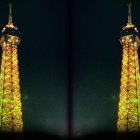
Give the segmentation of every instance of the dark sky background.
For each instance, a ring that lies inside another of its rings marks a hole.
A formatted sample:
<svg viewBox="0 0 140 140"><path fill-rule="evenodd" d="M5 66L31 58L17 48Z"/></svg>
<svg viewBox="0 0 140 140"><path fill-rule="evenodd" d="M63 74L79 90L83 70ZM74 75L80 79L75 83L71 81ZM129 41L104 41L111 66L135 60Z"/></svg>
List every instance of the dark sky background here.
<svg viewBox="0 0 140 140"><path fill-rule="evenodd" d="M73 132L75 136L87 134L88 133L106 131L115 131L117 118L117 108L119 91L121 67L122 48L118 40L120 30L127 22L127 15L128 11L126 6L127 0L73 0L70 7L67 0L21 0L23 1L14 0L13 13L13 23L18 26L21 32L21 42L18 49L19 59L22 101L24 128L27 131L32 131L49 132L63 136L67 135L67 108L68 104L67 100L68 75L68 67L69 63L68 54L69 46L71 49L72 65L71 65L73 100ZM0 0L0 29L2 29L7 22L8 16L8 0ZM132 3L132 11L133 23L140 29L140 3L138 1Z"/></svg>

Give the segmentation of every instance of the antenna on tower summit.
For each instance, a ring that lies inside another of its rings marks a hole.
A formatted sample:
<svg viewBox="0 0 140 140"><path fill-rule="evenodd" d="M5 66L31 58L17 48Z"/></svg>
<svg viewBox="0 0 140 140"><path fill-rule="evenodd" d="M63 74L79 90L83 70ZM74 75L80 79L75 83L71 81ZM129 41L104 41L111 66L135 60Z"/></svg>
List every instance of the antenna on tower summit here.
<svg viewBox="0 0 140 140"><path fill-rule="evenodd" d="M129 3L128 6L128 25L132 25L131 10L131 3Z"/></svg>
<svg viewBox="0 0 140 140"><path fill-rule="evenodd" d="M13 24L12 21L12 2L9 1L9 17L8 24Z"/></svg>

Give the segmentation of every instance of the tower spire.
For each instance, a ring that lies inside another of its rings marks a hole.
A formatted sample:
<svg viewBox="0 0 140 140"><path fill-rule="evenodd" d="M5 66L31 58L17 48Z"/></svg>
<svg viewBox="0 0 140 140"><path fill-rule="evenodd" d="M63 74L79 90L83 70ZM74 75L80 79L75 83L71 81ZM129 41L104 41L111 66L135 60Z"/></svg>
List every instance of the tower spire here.
<svg viewBox="0 0 140 140"><path fill-rule="evenodd" d="M13 25L12 18L12 4L13 3L9 2L9 16L8 23L9 25Z"/></svg>
<svg viewBox="0 0 140 140"><path fill-rule="evenodd" d="M128 24L131 25L132 25L131 10L131 3L129 3L128 6Z"/></svg>

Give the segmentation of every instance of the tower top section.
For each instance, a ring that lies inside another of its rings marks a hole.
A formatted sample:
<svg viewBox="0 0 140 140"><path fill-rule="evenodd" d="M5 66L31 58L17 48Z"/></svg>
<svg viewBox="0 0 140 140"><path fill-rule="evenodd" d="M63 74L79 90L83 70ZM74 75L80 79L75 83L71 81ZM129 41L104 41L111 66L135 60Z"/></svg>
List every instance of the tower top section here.
<svg viewBox="0 0 140 140"><path fill-rule="evenodd" d="M8 23L6 26L8 28L12 28L17 29L17 27L13 25L12 11L13 4L12 4L11 0L9 0L9 10Z"/></svg>
<svg viewBox="0 0 140 140"><path fill-rule="evenodd" d="M132 22L131 13L131 4L128 4L128 20L127 25L122 28L121 32L121 36L133 35L131 34L135 35L134 34L137 36L139 36L139 35L138 31L136 27Z"/></svg>
<svg viewBox="0 0 140 140"><path fill-rule="evenodd" d="M129 3L128 6L128 20L127 24L124 28L124 29L127 28L133 28L135 26L132 22L131 11L131 3Z"/></svg>
<svg viewBox="0 0 140 140"><path fill-rule="evenodd" d="M6 35L7 34L15 36L20 36L20 35L19 31L17 27L13 25L12 16L12 9L13 5L11 1L12 0L9 0L9 11L8 24L6 24L2 31L2 35Z"/></svg>
<svg viewBox="0 0 140 140"><path fill-rule="evenodd" d="M140 37L140 35L136 27L132 22L131 13L131 4L128 4L128 20L127 25L123 27L120 33L120 41L123 46L125 45L129 45L134 44L139 45L140 43L139 35Z"/></svg>
<svg viewBox="0 0 140 140"><path fill-rule="evenodd" d="M8 24L6 24L2 31L2 36L0 41L0 45L2 42L5 42L9 44L16 45L17 46L20 42L20 33L17 27L13 25L12 16L12 2L9 1L9 13Z"/></svg>

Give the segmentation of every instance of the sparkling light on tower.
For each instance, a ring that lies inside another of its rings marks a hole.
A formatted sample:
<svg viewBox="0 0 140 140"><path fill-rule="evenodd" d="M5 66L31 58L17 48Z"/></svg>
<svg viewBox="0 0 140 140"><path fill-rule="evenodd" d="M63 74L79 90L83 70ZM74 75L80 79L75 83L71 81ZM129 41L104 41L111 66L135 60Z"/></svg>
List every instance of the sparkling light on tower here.
<svg viewBox="0 0 140 140"><path fill-rule="evenodd" d="M140 43L138 30L134 24L132 24L131 15L131 6L129 3L129 7L128 22L126 26L122 28L121 34L120 41L123 47L122 65L121 78L121 82L119 100L118 112L117 131L120 132L134 132L139 131L140 125L140 77L139 70L138 51L138 47Z"/></svg>
<svg viewBox="0 0 140 140"><path fill-rule="evenodd" d="M10 2L9 7L9 21L8 23L4 28L2 32L2 35L0 43L1 43L2 49L2 59L1 66L0 85L0 130L3 131L9 131L18 132L22 131L23 126L22 117L21 100L20 89L19 80L18 61L17 50L17 46L20 42L19 31L17 27L13 25L12 18L12 5Z"/></svg>

